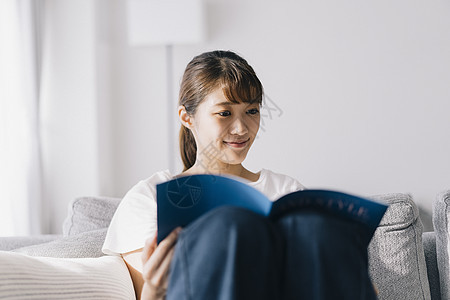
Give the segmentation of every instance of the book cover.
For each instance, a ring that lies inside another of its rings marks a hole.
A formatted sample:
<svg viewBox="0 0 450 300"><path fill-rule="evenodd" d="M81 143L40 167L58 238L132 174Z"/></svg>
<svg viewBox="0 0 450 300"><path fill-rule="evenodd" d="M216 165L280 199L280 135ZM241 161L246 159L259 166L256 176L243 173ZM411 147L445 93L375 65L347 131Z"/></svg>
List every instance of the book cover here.
<svg viewBox="0 0 450 300"><path fill-rule="evenodd" d="M175 228L179 226L184 227L205 213L220 206L227 205L242 207L271 218L277 218L294 210L309 208L328 212L359 222L373 234L387 208L387 205L361 197L331 190L306 190L293 192L283 196L272 203L264 194L234 176L205 174L197 174L176 178L157 185L157 203L158 243L162 240Z"/></svg>

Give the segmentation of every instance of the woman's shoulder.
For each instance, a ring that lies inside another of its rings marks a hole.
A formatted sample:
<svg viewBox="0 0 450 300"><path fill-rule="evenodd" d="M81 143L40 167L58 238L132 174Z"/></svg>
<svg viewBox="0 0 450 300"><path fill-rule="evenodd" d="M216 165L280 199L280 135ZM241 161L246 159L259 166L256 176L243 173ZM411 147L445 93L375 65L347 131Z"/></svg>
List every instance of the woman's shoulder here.
<svg viewBox="0 0 450 300"><path fill-rule="evenodd" d="M157 172L156 172L148 178L141 180L130 189L125 196L126 199L127 197L128 196L138 194L149 195L153 195L155 192L157 183L158 184L172 179L172 175L169 170L162 170Z"/></svg>
<svg viewBox="0 0 450 300"><path fill-rule="evenodd" d="M286 174L275 171L268 169L262 169L261 172L262 175L264 175L268 178L276 179L291 180L295 180L293 177Z"/></svg>
<svg viewBox="0 0 450 300"><path fill-rule="evenodd" d="M171 179L172 176L168 169L157 172L145 179L141 180L130 189L123 198L118 207L111 221L105 241L104 245L102 249L104 253L116 255L120 253L126 253L143 247L146 238L154 236L157 229L156 185L160 183Z"/></svg>
<svg viewBox="0 0 450 300"><path fill-rule="evenodd" d="M149 177L140 181L138 184L140 183L143 184L152 184L154 185L165 181L170 180L174 177L168 169L165 170L157 171Z"/></svg>
<svg viewBox="0 0 450 300"><path fill-rule="evenodd" d="M262 169L261 172L261 176L264 176L266 181L270 182L275 185L279 186L290 187L291 189L298 190L302 190L306 188L295 178L289 175L267 169Z"/></svg>

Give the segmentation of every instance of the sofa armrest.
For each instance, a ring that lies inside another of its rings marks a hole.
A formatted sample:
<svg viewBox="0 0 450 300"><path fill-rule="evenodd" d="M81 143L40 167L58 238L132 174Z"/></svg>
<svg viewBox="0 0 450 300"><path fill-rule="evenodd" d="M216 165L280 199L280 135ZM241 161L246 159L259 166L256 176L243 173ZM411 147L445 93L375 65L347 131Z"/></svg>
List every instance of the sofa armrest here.
<svg viewBox="0 0 450 300"><path fill-rule="evenodd" d="M0 299L106 299L111 300L136 299L131 278L125 263L120 256L105 256L97 258L70 258L36 257L9 251L0 251L0 295Z"/></svg>
<svg viewBox="0 0 450 300"><path fill-rule="evenodd" d="M428 279L430 287L431 299L436 300L441 299L440 288L440 283L438 265L437 261L436 246L436 239L435 232L426 232L422 234L422 239L424 251L427 270Z"/></svg>
<svg viewBox="0 0 450 300"><path fill-rule="evenodd" d="M8 251L23 247L40 244L49 242L58 239L63 235L51 234L46 235L27 236L11 237L0 237L0 250L4 251Z"/></svg>

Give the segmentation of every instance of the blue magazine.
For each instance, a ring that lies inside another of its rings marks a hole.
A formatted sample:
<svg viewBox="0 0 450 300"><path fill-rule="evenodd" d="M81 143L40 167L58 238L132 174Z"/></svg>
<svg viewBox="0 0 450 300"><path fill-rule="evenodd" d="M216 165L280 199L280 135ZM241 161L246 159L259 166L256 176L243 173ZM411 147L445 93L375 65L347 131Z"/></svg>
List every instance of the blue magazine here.
<svg viewBox="0 0 450 300"><path fill-rule="evenodd" d="M276 218L291 211L301 209L312 209L325 211L358 222L367 229L372 236L387 209L387 205L368 199L340 192L327 190L306 190L293 192L283 196L272 203L265 195L236 177L219 175L202 174L179 177L157 185L157 203L158 243L162 240L175 228L179 226L184 227L205 213L215 208L226 205L236 206L248 209L270 218Z"/></svg>

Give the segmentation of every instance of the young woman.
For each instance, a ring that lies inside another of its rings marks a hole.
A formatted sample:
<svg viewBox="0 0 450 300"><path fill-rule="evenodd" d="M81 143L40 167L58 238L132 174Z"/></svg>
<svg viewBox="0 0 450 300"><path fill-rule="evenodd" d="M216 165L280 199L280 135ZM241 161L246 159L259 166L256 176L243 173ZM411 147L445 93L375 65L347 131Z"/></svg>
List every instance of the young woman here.
<svg viewBox="0 0 450 300"><path fill-rule="evenodd" d="M274 223L245 209L225 207L217 209L203 216L184 229L177 228L157 246L156 239L157 224L156 217L156 184L184 175L207 173L235 175L274 200L285 194L305 188L295 179L263 168L257 173L248 170L242 165L259 129L263 88L252 67L241 57L231 51L212 51L197 56L187 65L180 88L178 113L181 124L180 135L180 150L184 168L182 174L174 175L167 170L159 172L140 182L127 193L113 217L103 248L104 253L122 256L129 269L138 298L147 299L245 299L293 299L301 295L309 299L341 296L346 295L350 299L371 299L372 292L368 291L367 256L363 243L358 240L360 233L354 233L354 224L350 224L312 212L291 214ZM337 277L345 276L353 281L350 290L348 285L329 282L329 272L340 272ZM336 264L334 258L342 260L342 256L357 261L342 269ZM334 245L347 244L356 244L339 251ZM336 249L337 256L328 254L323 248ZM330 263L325 268L319 263L325 257ZM337 239L341 231L346 234L344 238ZM326 282L329 292L322 291ZM357 294L365 297L353 298ZM302 282L300 290L298 282Z"/></svg>

